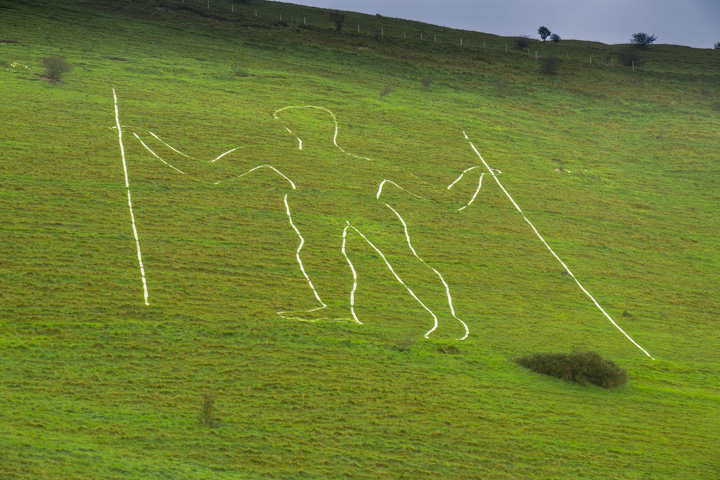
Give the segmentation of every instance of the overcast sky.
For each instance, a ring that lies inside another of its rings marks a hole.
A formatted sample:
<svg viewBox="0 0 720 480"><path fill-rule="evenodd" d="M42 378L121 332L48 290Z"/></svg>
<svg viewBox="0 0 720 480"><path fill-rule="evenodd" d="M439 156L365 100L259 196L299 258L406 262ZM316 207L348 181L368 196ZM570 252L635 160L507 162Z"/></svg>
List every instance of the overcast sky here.
<svg viewBox="0 0 720 480"><path fill-rule="evenodd" d="M530 35L537 38L537 27L544 25L564 39L590 40L611 44L628 43L633 33L644 32L658 36L657 43L684 45L700 48L712 48L715 42L720 42L720 0L283 0L291 3L410 19L443 26L477 31L504 36Z"/></svg>

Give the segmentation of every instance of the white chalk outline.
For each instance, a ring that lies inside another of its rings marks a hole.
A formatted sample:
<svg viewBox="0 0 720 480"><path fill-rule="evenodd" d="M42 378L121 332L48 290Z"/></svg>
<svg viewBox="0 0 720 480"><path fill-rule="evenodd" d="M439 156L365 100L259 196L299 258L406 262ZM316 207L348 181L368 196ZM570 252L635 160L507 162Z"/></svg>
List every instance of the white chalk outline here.
<svg viewBox="0 0 720 480"><path fill-rule="evenodd" d="M480 176L478 186L469 203L462 207L456 210L461 211L468 207L474 202L482 187L482 181L485 174L483 171ZM458 182L462 179L465 173L472 170L478 168L482 168L479 166L473 166L463 171L457 179L450 184L447 188L449 190ZM496 169L492 169L497 173L502 174L500 170Z"/></svg>
<svg viewBox="0 0 720 480"><path fill-rule="evenodd" d="M346 233L348 229L352 229L360 235L377 253L383 260L390 271L398 282L405 287L409 294L433 317L434 327L425 334L425 338L429 338L429 334L433 332L438 326L438 321L437 317L417 296L412 290L401 278L393 268L381 250L376 246L357 228L348 221L343 232L343 238L342 251L353 273L354 281L353 288L351 294L351 310L353 317L357 323L362 324L357 318L354 309L354 294L357 288L357 277L356 272L346 253L345 247L346 241Z"/></svg>
<svg viewBox="0 0 720 480"><path fill-rule="evenodd" d="M220 155L214 159L209 162L209 163L213 163L225 156L239 149L241 147L236 147Z"/></svg>
<svg viewBox="0 0 720 480"><path fill-rule="evenodd" d="M553 250L526 216L504 187L495 174L481 155L464 130L463 134L476 154L480 159L490 174L511 202L522 216L524 220L528 223L537 236L551 253L555 257L565 270L573 279L584 293L592 300L595 305L605 316L622 334L648 357L655 360L649 353L629 336L612 318L601 306L597 301L583 286L567 266Z"/></svg>
<svg viewBox="0 0 720 480"><path fill-rule="evenodd" d="M347 155L352 157L371 161L372 158L355 155L348 152L338 145L337 141L339 126L335 114L330 110L324 107L312 105L302 105L300 106L287 106L276 110L273 114L274 120L280 120L278 113L291 109L316 109L324 112L330 115L334 123L335 131L334 130L333 142L334 146ZM302 150L302 140L286 126L286 130L296 137L299 142L299 149Z"/></svg>
<svg viewBox="0 0 720 480"><path fill-rule="evenodd" d="M384 178L379 185L378 191L376 195L376 197L379 201L385 183L389 183L393 185L397 188L406 192L418 198L422 199L423 197L420 196L402 187L395 182L390 180L385 179Z"/></svg>
<svg viewBox="0 0 720 480"><path fill-rule="evenodd" d="M297 188L294 182L289 178L273 166L269 165L261 165L256 167L255 167L240 175L229 179L228 180L224 180L225 182L237 179L249 174L259 169L265 168L269 168L277 173L290 183L294 191ZM215 184L216 186L224 181L216 181Z"/></svg>
<svg viewBox="0 0 720 480"><path fill-rule="evenodd" d="M307 281L309 286L312 290L315 297L322 307L320 307L306 311L306 313L317 311L326 308L327 306L321 299L310 278L306 272L300 256L300 253L304 245L305 241L299 230L295 225L292 219L290 208L288 201L288 194L285 194L284 199L284 203L286 207L286 213L288 217L290 225L300 239L300 243L296 252L296 258L303 275ZM282 317L285 318L283 314L287 312L282 311L277 313Z"/></svg>
<svg viewBox="0 0 720 480"><path fill-rule="evenodd" d="M145 143L135 132L132 132L134 136L138 139L144 148L149 151L149 152L163 163L167 165L182 174L186 173L182 171L169 163L162 158L156 153L147 145Z"/></svg>
<svg viewBox="0 0 720 480"><path fill-rule="evenodd" d="M445 288L449 306L452 316L462 324L465 330L465 335L457 340L465 340L469 334L469 329L466 323L457 317L454 308L449 286L448 285L439 271L430 265L418 255L411 243L408 227L401 215L393 208L389 204L385 203L385 206L391 210L395 214L402 224L403 226L408 246L416 258L432 270L440 279ZM426 337L437 328L437 322L436 325L425 335Z"/></svg>
<svg viewBox="0 0 720 480"><path fill-rule="evenodd" d="M144 267L142 259L142 254L133 210L132 203L128 171L125 156L125 151L123 141L122 130L119 118L119 111L117 97L114 87L113 89L114 105L116 122L121 155L127 192L129 210L130 214L132 227L137 249L137 254L143 287L144 299L144 304L149 307L148 290Z"/></svg>

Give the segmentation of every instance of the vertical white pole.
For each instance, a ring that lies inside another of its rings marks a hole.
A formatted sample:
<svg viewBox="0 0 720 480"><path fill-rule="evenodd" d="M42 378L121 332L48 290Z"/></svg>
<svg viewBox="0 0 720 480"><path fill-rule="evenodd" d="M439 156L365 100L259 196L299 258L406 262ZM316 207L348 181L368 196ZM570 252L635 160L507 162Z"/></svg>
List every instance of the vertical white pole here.
<svg viewBox="0 0 720 480"><path fill-rule="evenodd" d="M566 52L567 58L568 62L569 60L569 52Z"/></svg>
<svg viewBox="0 0 720 480"><path fill-rule="evenodd" d="M384 27L381 27L381 36L384 36Z"/></svg>
<svg viewBox="0 0 720 480"><path fill-rule="evenodd" d="M486 48L486 43L487 42L483 41L483 50L487 49Z"/></svg>
<svg viewBox="0 0 720 480"><path fill-rule="evenodd" d="M536 52L535 59L538 60L538 52L536 49Z"/></svg>
<svg viewBox="0 0 720 480"><path fill-rule="evenodd" d="M434 38L434 42L437 43L437 36L435 33Z"/></svg>
<svg viewBox="0 0 720 480"><path fill-rule="evenodd" d="M463 40L461 36L460 40L460 44L462 47L463 43Z"/></svg>
<svg viewBox="0 0 720 480"><path fill-rule="evenodd" d="M255 17L258 17L258 12L256 8L255 13Z"/></svg>
<svg viewBox="0 0 720 480"><path fill-rule="evenodd" d="M304 26L305 25L307 25L306 18L307 17L303 17Z"/></svg>
<svg viewBox="0 0 720 480"><path fill-rule="evenodd" d="M614 67L614 59L615 58L611 59L611 66Z"/></svg>
<svg viewBox="0 0 720 480"><path fill-rule="evenodd" d="M508 53L508 47L506 43L505 46L506 53Z"/></svg>

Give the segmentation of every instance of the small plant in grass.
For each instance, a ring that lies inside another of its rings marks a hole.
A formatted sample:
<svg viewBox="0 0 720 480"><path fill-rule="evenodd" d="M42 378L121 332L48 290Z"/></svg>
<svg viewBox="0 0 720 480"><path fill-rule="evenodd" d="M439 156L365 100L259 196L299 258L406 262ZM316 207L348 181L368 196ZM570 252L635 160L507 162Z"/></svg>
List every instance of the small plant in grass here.
<svg viewBox="0 0 720 480"><path fill-rule="evenodd" d="M198 420L200 424L213 428L220 424L220 419L217 417L215 409L215 402L216 396L214 392L208 392L202 395L202 405L200 414Z"/></svg>
<svg viewBox="0 0 720 480"><path fill-rule="evenodd" d="M404 352L409 350L417 341L411 336L407 336L397 341L390 347L394 350L400 352Z"/></svg>
<svg viewBox="0 0 720 480"><path fill-rule="evenodd" d="M421 79L422 84L424 88L428 88L433 82L433 78L429 76L426 76Z"/></svg>
<svg viewBox="0 0 720 480"><path fill-rule="evenodd" d="M457 347L453 345L439 345L438 348L438 352L439 352L446 355L459 355L463 352Z"/></svg>
<svg viewBox="0 0 720 480"><path fill-rule="evenodd" d="M509 82L505 79L499 78L500 79L496 79L495 84L496 92L499 97L503 97L505 94L509 86Z"/></svg>
<svg viewBox="0 0 720 480"><path fill-rule="evenodd" d="M393 90L391 87L387 86L381 90L380 93L381 98L384 97L390 93L394 91Z"/></svg>
<svg viewBox="0 0 720 480"><path fill-rule="evenodd" d="M536 372L560 378L569 382L574 382L584 386L594 385L606 388L612 388L626 383L627 379L626 373L611 361L603 358L595 352L574 352L570 354L539 353L522 357L516 360L518 364Z"/></svg>
<svg viewBox="0 0 720 480"><path fill-rule="evenodd" d="M250 74L245 70L238 65L233 65L231 68L232 75L236 77L248 77Z"/></svg>
<svg viewBox="0 0 720 480"><path fill-rule="evenodd" d="M67 72L71 71L72 67L65 59L64 57L58 56L51 57L42 58L42 63L45 68L44 76L48 79L53 81L60 82L62 75Z"/></svg>
<svg viewBox="0 0 720 480"><path fill-rule="evenodd" d="M541 60L540 67L540 72L546 75L554 76L558 73L559 67L561 63L561 59L553 56L545 58Z"/></svg>

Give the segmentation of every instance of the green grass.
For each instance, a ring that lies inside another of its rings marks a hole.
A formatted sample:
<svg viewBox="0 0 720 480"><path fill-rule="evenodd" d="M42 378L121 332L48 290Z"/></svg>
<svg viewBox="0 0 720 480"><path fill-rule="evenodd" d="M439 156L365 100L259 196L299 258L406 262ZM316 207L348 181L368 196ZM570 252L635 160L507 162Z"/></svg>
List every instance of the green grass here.
<svg viewBox="0 0 720 480"><path fill-rule="evenodd" d="M273 25L280 13L322 26L328 12L276 2L236 7L236 21L226 21L230 3L213 3L213 18L171 8L178 2L42 2L29 0L0 8L0 329L0 477L12 479L293 478L718 478L720 441L718 256L719 58L716 51L657 45L647 48L645 65L637 71L604 62L623 47L584 42L532 43L530 47L566 52L557 77L543 77L533 55L512 50L512 39L372 16L348 15L345 33ZM389 188L383 198L404 215L417 253L442 273L451 287L458 316L469 325L471 337L459 343L462 327L445 312L429 341L422 337L433 322L396 281L372 249L350 233L348 249L359 276L357 311L365 326L354 325L347 307L352 278L340 252L341 234L347 217L377 242L397 269L434 311L446 312L444 291L434 274L408 255L401 223L373 195L384 177L424 194L421 200ZM575 385L528 371L512 361L521 355L574 350L594 350L626 370L629 383L611 390ZM475 204L457 214L477 188L477 169L449 192L443 188L478 160L461 132L465 131L490 165L502 171L501 182L559 256L615 320L658 360L649 360L609 323L544 247L487 174ZM115 124L112 89L118 93L135 212L148 279L151 306L144 306ZM307 244L302 260L331 310L302 320L278 318L275 311L312 309L316 304L294 258L298 240L285 215L285 192ZM181 176L149 155L129 131L152 140L143 127L198 158L209 160L232 148L243 147L210 166L164 151L187 175ZM372 163L346 156L331 146L333 127L320 111L293 110L274 121L272 112L287 105L320 105L333 111L339 120L338 144L348 152L373 158ZM63 55L73 67L58 85L40 80L42 58ZM231 181L226 180L263 163L275 165L301 186L295 191L269 171ZM208 392L215 392L215 424L198 422ZM284 126L302 136L303 151ZM388 35L377 40L372 33L382 26Z"/></svg>

